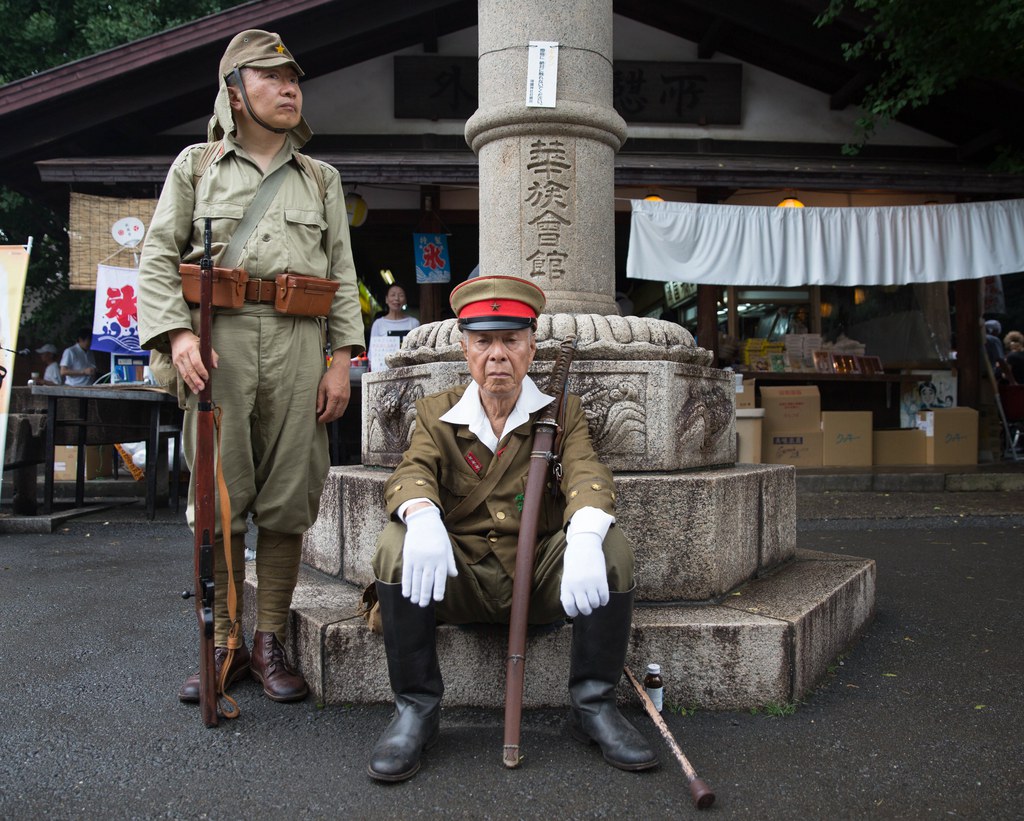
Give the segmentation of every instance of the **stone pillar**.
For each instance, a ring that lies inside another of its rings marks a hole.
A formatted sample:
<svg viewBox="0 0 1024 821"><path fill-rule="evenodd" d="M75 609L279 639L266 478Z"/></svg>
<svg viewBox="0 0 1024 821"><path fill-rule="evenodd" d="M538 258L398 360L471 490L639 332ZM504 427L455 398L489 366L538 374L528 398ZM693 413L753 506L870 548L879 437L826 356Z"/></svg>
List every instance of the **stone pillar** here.
<svg viewBox="0 0 1024 821"><path fill-rule="evenodd" d="M480 158L480 268L483 275L512 275L533 281L546 291L550 313L615 315L614 155L626 138L626 124L612 106L612 0L479 0L479 108L466 124L466 140ZM558 42L557 97L555 108L526 106L529 41Z"/></svg>

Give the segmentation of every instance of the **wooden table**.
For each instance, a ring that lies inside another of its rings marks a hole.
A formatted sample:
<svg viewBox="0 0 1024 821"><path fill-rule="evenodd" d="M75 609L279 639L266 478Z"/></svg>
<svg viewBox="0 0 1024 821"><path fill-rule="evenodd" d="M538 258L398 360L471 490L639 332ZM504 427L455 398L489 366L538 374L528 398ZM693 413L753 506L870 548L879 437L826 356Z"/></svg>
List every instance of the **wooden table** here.
<svg viewBox="0 0 1024 821"><path fill-rule="evenodd" d="M146 509L149 520L155 517L158 469L161 439L168 438L174 443L171 489L171 499L174 509L178 510L178 482L180 474L180 443L182 416L176 397L157 389L110 386L53 386L37 385L32 387L32 395L45 397L47 404L47 423L46 427L44 513L49 514L53 508L54 472L54 450L56 443L78 446L75 502L78 507L84 505L85 459L84 447L93 444L114 444L146 438Z"/></svg>

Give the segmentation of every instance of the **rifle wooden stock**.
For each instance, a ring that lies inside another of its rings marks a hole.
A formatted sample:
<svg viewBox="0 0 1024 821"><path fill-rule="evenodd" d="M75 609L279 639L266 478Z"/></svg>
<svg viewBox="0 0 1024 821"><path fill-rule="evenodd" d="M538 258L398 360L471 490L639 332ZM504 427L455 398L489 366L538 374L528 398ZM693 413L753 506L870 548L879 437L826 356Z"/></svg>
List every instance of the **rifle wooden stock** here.
<svg viewBox="0 0 1024 821"><path fill-rule="evenodd" d="M210 253L210 219L205 224L205 253L201 262L199 344L202 361L208 375L199 396L195 451L192 468L195 473L194 530L195 595L200 641L200 710L203 722L208 728L218 726L216 683L214 623L215 559L214 550L215 528L214 463L214 417L211 386L212 376L212 259Z"/></svg>
<svg viewBox="0 0 1024 821"><path fill-rule="evenodd" d="M567 379L575 348L575 337L570 336L563 342L550 378L548 392L556 397L540 414L534 424L534 440L524 497L522 517L517 549L510 618L506 673L503 762L507 768L516 768L520 762L520 736L525 667L525 649L537 531L541 502L551 463L558 457L551 452L557 431L560 411L563 405Z"/></svg>

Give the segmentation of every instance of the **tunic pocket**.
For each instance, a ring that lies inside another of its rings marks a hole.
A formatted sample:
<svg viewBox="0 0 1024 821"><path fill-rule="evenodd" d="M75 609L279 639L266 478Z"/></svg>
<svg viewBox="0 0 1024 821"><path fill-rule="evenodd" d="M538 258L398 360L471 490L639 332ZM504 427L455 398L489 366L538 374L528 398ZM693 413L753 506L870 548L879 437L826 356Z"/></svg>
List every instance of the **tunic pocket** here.
<svg viewBox="0 0 1024 821"><path fill-rule="evenodd" d="M327 272L327 259L323 247L323 240L328 226L319 211L304 209L285 209L284 214L289 252L289 258L287 262L287 270L293 273L318 276L324 276Z"/></svg>
<svg viewBox="0 0 1024 821"><path fill-rule="evenodd" d="M206 218L211 218L211 232L212 244L214 248L226 248L244 214L244 208L236 203L200 201L195 204L193 215L194 235L198 237L198 247L202 248L204 236Z"/></svg>

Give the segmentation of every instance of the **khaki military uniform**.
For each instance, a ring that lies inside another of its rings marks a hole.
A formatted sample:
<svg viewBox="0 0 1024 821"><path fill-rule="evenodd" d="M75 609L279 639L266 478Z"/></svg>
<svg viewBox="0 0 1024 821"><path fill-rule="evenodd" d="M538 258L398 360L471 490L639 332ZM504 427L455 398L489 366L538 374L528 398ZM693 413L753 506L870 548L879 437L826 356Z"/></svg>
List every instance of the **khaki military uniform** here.
<svg viewBox="0 0 1024 821"><path fill-rule="evenodd" d="M437 618L452 623L507 622L532 441L532 427L537 414L508 434L501 442L496 456L464 426L439 421L462 397L465 386L418 400L416 427L408 450L385 486L385 503L393 520L381 535L373 562L376 578L389 583L401 582L401 558L406 526L397 521L396 512L404 502L418 498L430 499L442 512L442 519L479 485L503 458L512 460L493 491L477 508L452 524L447 523L459 574L447 582L444 602L437 603ZM614 515L615 491L610 470L598 459L591 442L587 423L578 396L568 395L561 452L563 475L558 496L545 492L540 511L530 613L531 623L546 623L564 617L559 596L566 527L576 510L589 505ZM621 530L613 525L603 543L610 590L627 592L633 585L633 553Z"/></svg>
<svg viewBox="0 0 1024 821"><path fill-rule="evenodd" d="M257 525L281 533L302 534L315 520L329 463L325 425L316 424L316 393L324 368L322 320L278 314L270 304L246 304L237 310L215 309L212 344L220 363L210 379L214 403L223 409L221 444L222 461L232 503L232 533L245 533L247 512L252 512ZM196 326L197 315L182 298L179 262L198 262L203 254L204 220L212 218L212 256L217 266L265 174L229 134L224 139L224 149L194 185L193 174L205 145L187 147L176 159L168 175L145 244L140 270L139 305L140 336L143 347L169 352L168 331ZM239 264L254 278L272 279L283 271L327 278L340 283L326 323L332 349L351 347L354 352L363 347L363 331L341 179L335 168L319 163L327 195L321 198L319 185L295 160L292 136L267 170L268 175L286 162L292 168L246 244ZM186 408L185 431L186 455L194 453L197 396L191 395ZM193 490L190 486L189 523L194 523Z"/></svg>

